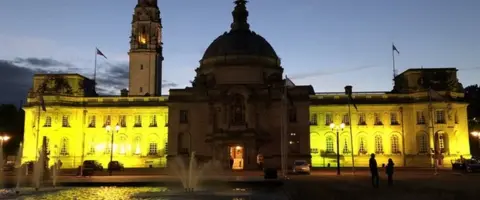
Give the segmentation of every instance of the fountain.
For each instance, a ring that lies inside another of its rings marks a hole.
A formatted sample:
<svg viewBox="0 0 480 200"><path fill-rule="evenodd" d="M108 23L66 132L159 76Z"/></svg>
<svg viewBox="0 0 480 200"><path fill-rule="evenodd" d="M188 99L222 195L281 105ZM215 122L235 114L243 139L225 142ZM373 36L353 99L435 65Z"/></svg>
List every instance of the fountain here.
<svg viewBox="0 0 480 200"><path fill-rule="evenodd" d="M17 154L15 166L16 166L16 185L15 190L16 194L19 194L20 190L20 187L22 175L22 165L21 161L23 156L23 147L22 143L20 143L19 148Z"/></svg>
<svg viewBox="0 0 480 200"><path fill-rule="evenodd" d="M196 152L192 152L188 160L188 166L185 166L185 160L180 157L175 157L175 162L173 168L177 177L179 178L182 184L183 188L185 192L193 192L199 189L198 184L208 171L214 171L218 173L221 166L219 162L213 160L206 163L202 166L198 166L195 157Z"/></svg>

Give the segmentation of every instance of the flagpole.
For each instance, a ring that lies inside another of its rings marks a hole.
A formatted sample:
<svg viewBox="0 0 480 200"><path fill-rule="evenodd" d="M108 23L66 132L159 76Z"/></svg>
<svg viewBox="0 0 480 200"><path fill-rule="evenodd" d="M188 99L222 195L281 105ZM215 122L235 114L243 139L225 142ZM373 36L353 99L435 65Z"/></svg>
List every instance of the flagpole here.
<svg viewBox="0 0 480 200"><path fill-rule="evenodd" d="M41 102L40 96L38 96L39 105L38 107L37 124L37 130L36 139L35 156L35 161L37 161L38 157L38 144L39 140L40 124L41 107L41 105L42 107ZM40 95L41 94L36 94L39 95Z"/></svg>
<svg viewBox="0 0 480 200"><path fill-rule="evenodd" d="M95 92L96 90L96 83L97 85L96 80L97 64L97 58L98 52L98 48L95 48L95 52L94 67L94 77L93 75L94 86Z"/></svg>
<svg viewBox="0 0 480 200"><path fill-rule="evenodd" d="M393 84L395 84L396 71L395 60L394 52L395 50L393 49L394 45L392 42L392 57L393 73Z"/></svg>
<svg viewBox="0 0 480 200"><path fill-rule="evenodd" d="M352 124L351 109L350 102L350 98L348 98L348 111L349 121L350 137L351 147L351 151L352 169L352 174L355 175L355 169L354 154L353 137Z"/></svg>
<svg viewBox="0 0 480 200"><path fill-rule="evenodd" d="M432 99L431 88L430 86L428 90L429 104L429 111L431 127L431 135L430 140L433 141L433 159L432 157L434 164L434 175L436 175L438 174L437 167L437 158L436 160L437 152L435 143L435 138L434 119L433 106ZM432 143L431 141L430 144Z"/></svg>

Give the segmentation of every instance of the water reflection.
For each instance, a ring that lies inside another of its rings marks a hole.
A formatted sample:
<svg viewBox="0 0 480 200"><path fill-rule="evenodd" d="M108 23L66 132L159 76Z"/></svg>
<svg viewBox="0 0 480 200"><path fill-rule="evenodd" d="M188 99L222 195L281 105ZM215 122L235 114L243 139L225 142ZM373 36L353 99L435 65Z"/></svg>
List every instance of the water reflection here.
<svg viewBox="0 0 480 200"><path fill-rule="evenodd" d="M276 191L256 191L252 193L250 189L240 188L234 188L224 191L219 191L190 193L176 192L176 190L170 190L164 187L93 187L89 188L58 188L50 190L46 187L43 191L36 192L30 189L24 189L21 195L17 196L7 190L0 190L0 199L42 200L115 200L176 200L180 199L184 200L193 199L224 200L244 200L253 198L265 200L272 199L288 199Z"/></svg>

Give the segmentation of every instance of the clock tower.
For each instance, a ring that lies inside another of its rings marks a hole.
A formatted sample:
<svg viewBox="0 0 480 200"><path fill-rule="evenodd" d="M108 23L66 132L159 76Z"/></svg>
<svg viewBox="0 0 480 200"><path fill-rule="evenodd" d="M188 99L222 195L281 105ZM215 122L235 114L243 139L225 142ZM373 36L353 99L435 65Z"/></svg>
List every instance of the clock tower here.
<svg viewBox="0 0 480 200"><path fill-rule="evenodd" d="M162 65L163 57L162 50L163 46L162 39L162 25L160 15L160 11L158 7L157 0L139 0L134 11L132 23L132 30L130 40L129 63L129 95L134 96L143 96L147 95L154 96L161 96L162 80Z"/></svg>

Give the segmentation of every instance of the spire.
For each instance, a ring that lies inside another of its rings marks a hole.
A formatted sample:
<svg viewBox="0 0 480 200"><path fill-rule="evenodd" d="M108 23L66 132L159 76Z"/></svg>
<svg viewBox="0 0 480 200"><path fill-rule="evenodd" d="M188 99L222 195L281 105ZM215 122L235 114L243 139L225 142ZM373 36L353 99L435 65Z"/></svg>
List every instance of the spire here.
<svg viewBox="0 0 480 200"><path fill-rule="evenodd" d="M249 30L249 25L247 21L248 16L248 12L246 8L246 5L247 1L245 0L237 0L234 2L236 5L233 12L232 13L233 18L233 22L231 25L231 29L232 31L237 30Z"/></svg>
<svg viewBox="0 0 480 200"><path fill-rule="evenodd" d="M157 5L157 0L138 0L137 6L149 6L156 7Z"/></svg>

